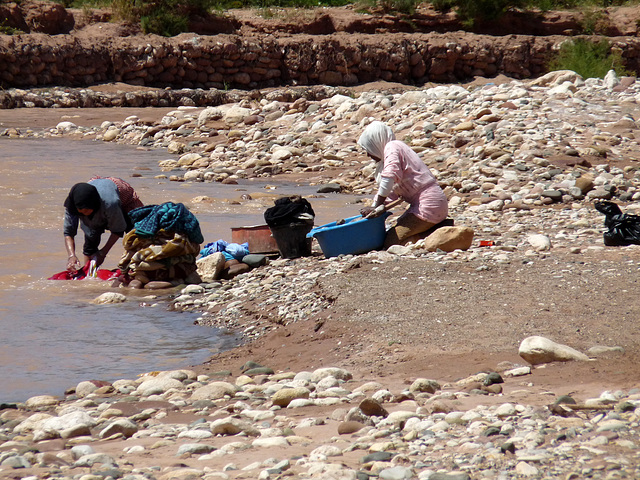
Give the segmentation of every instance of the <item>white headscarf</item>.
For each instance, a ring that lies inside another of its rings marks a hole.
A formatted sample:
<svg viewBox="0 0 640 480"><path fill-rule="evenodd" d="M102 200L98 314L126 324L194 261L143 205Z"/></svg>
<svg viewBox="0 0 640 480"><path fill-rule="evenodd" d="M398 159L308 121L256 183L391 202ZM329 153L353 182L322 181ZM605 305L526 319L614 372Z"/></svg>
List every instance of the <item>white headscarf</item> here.
<svg viewBox="0 0 640 480"><path fill-rule="evenodd" d="M368 125L358 140L358 144L367 151L368 154L376 157L381 160L384 160L384 149L387 143L396 139L392 129L382 122L378 121L375 121Z"/></svg>

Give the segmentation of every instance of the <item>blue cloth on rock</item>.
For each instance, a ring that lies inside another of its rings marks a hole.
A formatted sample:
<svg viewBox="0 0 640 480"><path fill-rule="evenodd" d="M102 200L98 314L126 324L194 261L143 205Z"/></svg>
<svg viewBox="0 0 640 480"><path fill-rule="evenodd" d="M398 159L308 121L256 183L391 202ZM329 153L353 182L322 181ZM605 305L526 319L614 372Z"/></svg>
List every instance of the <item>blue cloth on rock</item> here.
<svg viewBox="0 0 640 480"><path fill-rule="evenodd" d="M249 254L248 246L248 242L241 244L233 243L229 243L223 240L218 240L218 241L206 244L204 248L200 252L200 257L205 257L216 252L222 252L226 259L227 260L235 259L240 261L244 256Z"/></svg>
<svg viewBox="0 0 640 480"><path fill-rule="evenodd" d="M186 234L191 241L198 244L203 243L204 239L197 218L181 203L168 202L158 205L149 205L132 210L129 214L137 234L141 236L155 236L159 230L173 231L179 233Z"/></svg>
<svg viewBox="0 0 640 480"><path fill-rule="evenodd" d="M229 243L223 240L219 240L216 242L212 242L205 245L200 252L200 256L205 257L213 253L218 252L224 252L227 244Z"/></svg>

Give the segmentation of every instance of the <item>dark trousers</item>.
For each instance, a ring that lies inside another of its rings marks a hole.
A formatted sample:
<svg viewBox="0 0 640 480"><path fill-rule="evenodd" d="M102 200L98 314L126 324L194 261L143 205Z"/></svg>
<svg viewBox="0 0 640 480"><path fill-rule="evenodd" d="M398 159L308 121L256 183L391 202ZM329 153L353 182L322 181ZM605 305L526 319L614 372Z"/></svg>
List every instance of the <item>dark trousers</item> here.
<svg viewBox="0 0 640 480"><path fill-rule="evenodd" d="M83 254L88 257L90 257L94 255L98 252L101 241L101 235L105 232L105 228L101 228L103 229L87 230L83 229L85 236L85 240L83 248ZM126 229L125 233L133 229L133 224L131 219L129 215L123 209L123 214L126 220Z"/></svg>

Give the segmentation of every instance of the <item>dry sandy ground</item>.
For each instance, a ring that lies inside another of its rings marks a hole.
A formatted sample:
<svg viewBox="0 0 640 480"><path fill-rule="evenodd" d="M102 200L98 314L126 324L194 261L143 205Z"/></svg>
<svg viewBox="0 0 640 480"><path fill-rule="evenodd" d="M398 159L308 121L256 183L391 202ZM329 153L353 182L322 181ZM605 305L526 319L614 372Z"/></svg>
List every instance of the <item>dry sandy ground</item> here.
<svg viewBox="0 0 640 480"><path fill-rule="evenodd" d="M583 400L607 390L628 389L640 386L640 334L637 328L640 306L636 299L640 248L631 247L608 252L586 252L582 254L556 253L527 265L515 262L476 272L477 264L451 263L445 265L425 259L403 259L381 266L367 263L344 274L322 281L319 288L334 304L322 317L287 326L250 344L216 356L201 369L206 372L230 369L237 375L246 360L253 360L276 369L297 371L331 365L347 368L363 379L382 379L400 388L418 377L432 378L441 381L454 381L476 373L527 363L518 356L518 345L527 336L540 335L585 351L594 345L623 346L625 353L609 353L591 362L556 363L533 369L533 375L506 382L505 393L526 387L526 398L519 399L525 403L547 405L558 395L571 394Z"/></svg>

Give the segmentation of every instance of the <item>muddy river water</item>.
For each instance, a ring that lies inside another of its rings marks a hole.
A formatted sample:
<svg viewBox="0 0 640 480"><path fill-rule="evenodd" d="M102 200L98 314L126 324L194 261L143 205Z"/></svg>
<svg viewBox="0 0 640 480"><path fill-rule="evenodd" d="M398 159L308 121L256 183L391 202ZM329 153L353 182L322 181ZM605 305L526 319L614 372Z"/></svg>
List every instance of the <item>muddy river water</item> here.
<svg viewBox="0 0 640 480"><path fill-rule="evenodd" d="M63 202L72 184L88 180L93 175L121 177L131 183L145 204L155 204L170 201L185 203L198 217L206 243L222 239L231 241L231 227L263 224L263 210L273 204L270 198L233 205L229 200L248 194L259 197L263 194L313 194L315 187L274 182L245 181L238 185L224 185L212 183L181 183L156 178L158 161L172 157L163 151L143 151L130 146L58 139L11 139L0 136L0 402L23 401L30 396L44 394L61 395L65 389L83 380L97 379L111 381L120 378L133 378L142 372L185 367L203 362L214 352L235 346L239 339L231 332L192 325L197 315L166 311L166 301L154 303L142 298L148 291L137 292L124 304L101 306L90 304L91 300L110 288L101 281L48 281L47 277L66 268L66 257L62 233ZM354 197L334 194L310 200L316 212L316 226L357 213L358 207L352 204ZM104 267L115 269L123 248L116 244L107 258ZM205 194L211 201L196 204L192 199ZM80 231L77 241L79 252L83 239Z"/></svg>

